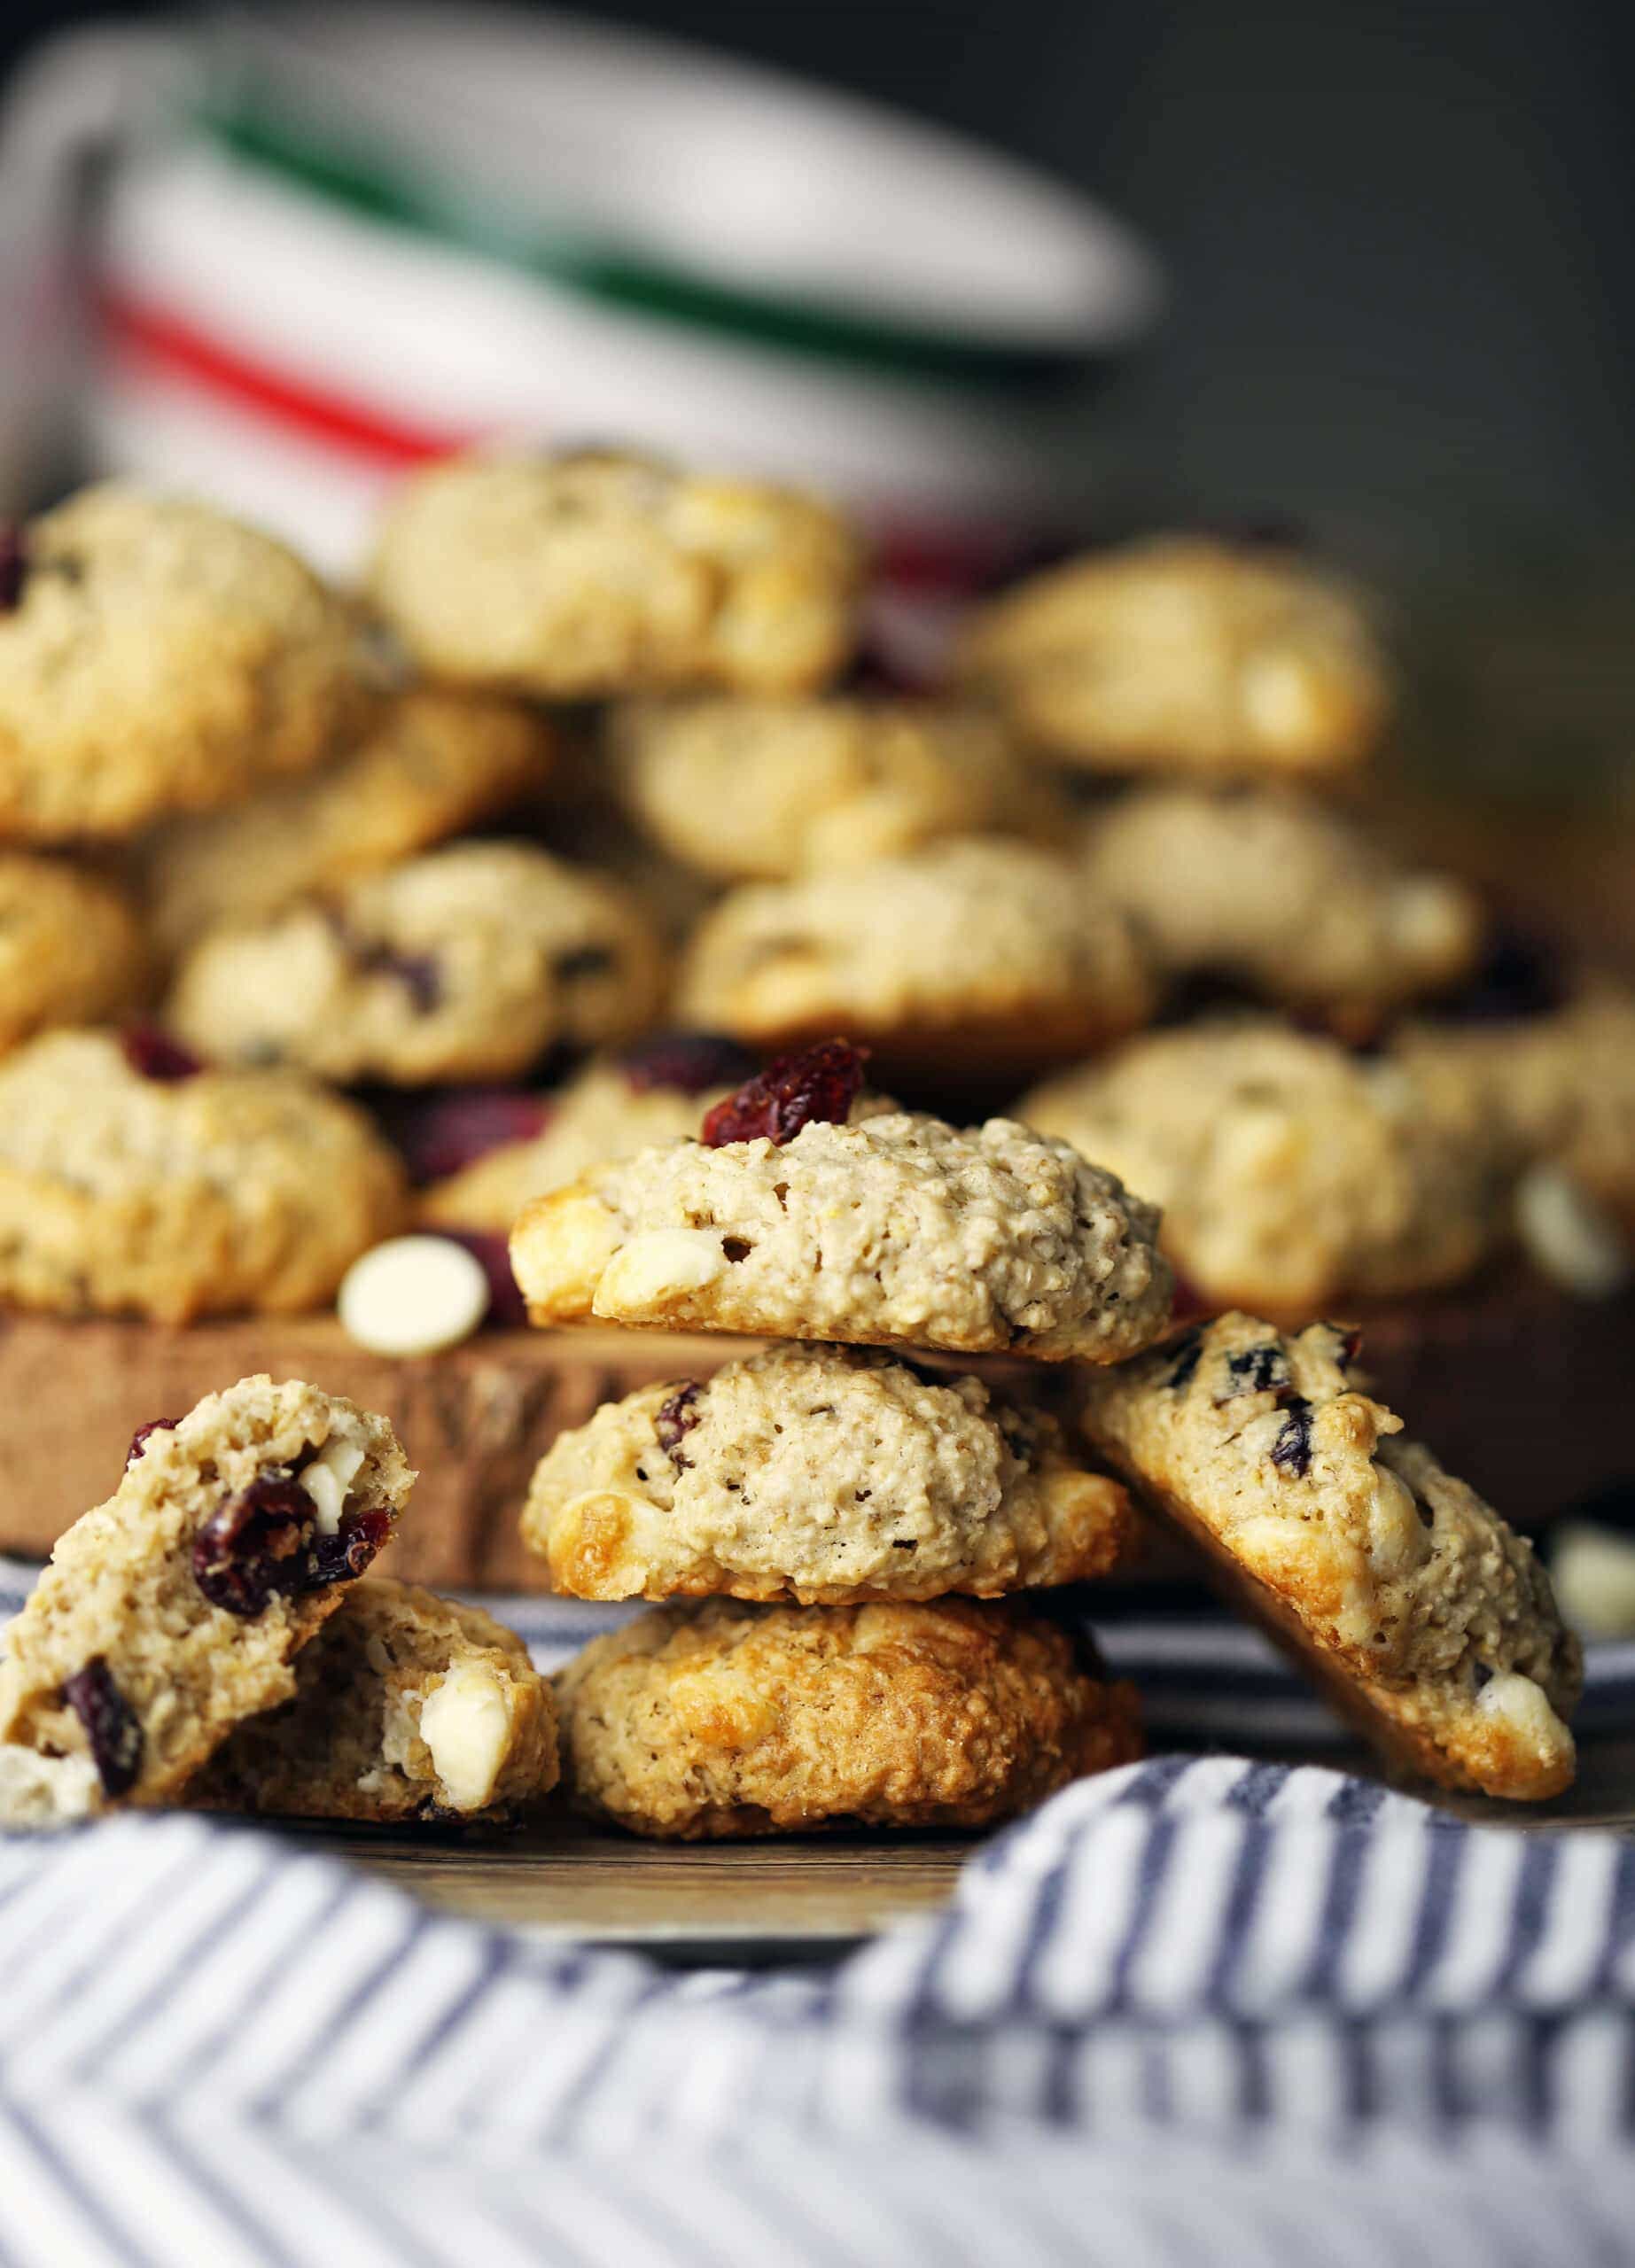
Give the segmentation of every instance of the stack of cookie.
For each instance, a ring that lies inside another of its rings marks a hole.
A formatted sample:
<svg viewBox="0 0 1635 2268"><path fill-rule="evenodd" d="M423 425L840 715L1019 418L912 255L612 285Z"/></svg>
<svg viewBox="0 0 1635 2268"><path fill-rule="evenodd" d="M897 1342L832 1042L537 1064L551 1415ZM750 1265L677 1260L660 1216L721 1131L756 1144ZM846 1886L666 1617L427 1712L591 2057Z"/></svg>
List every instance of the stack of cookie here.
<svg viewBox="0 0 1635 2268"><path fill-rule="evenodd" d="M525 1209L512 1236L512 1261L533 1320L740 1332L775 1341L697 1378L675 1378L608 1404L557 1442L538 1468L524 1516L525 1539L547 1559L556 1588L587 1599L673 1602L595 1642L561 1681L565 1775L580 1806L644 1833L676 1837L748 1835L838 1823L975 1827L1008 1816L1076 1775L1127 1759L1139 1749L1133 1695L1105 1680L1084 1638L1047 1610L1049 1588L1106 1575L1129 1551L1135 1523L1124 1489L1086 1464L1022 1378L1032 1363L1110 1363L1149 1345L1167 1326L1172 1289L1150 1208L1066 1146L998 1119L967 1133L864 1091L860 1052L837 1040L780 1061L705 1115L699 1134L590 1170ZM1010 1358L1003 1385L947 1363L1000 1354Z"/></svg>
<svg viewBox="0 0 1635 2268"><path fill-rule="evenodd" d="M138 1431L116 1492L66 1531L22 1613L9 1627L0 1666L0 1828L59 1826L120 1805L174 1805L373 1821L503 1816L541 1802L557 1779L555 1700L519 1640L482 1612L380 1577L359 1581L393 1536L415 1481L389 1422L313 1386L258 1376L207 1398L182 1419L157 1419Z"/></svg>

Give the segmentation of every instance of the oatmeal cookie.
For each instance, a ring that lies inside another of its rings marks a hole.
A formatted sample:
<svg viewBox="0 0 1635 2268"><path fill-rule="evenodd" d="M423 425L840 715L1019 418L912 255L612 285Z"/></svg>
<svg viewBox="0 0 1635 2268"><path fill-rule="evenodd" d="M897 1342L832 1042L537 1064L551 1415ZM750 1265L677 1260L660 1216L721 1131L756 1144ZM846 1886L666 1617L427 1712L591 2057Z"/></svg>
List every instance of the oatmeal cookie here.
<svg viewBox="0 0 1635 2268"><path fill-rule="evenodd" d="M357 1584L296 1662L293 1697L242 1724L184 1791L191 1806L385 1823L423 1818L505 1817L539 1803L557 1783L556 1703L549 1682L533 1668L525 1643L483 1611L378 1576Z"/></svg>
<svg viewBox="0 0 1635 2268"><path fill-rule="evenodd" d="M985 1085L1070 1060L1148 1021L1156 1003L1151 968L1126 916L1091 891L1069 861L1028 844L958 839L907 855L787 882L746 885L728 894L697 930L679 981L679 1007L690 1021L730 1031L760 1048L792 1047L837 1029L873 1048L888 1076L968 1077Z"/></svg>
<svg viewBox="0 0 1635 2268"><path fill-rule="evenodd" d="M1027 1810L1073 1779L1133 1760L1141 1752L1134 1693L1127 1684L1107 1684L1091 1649L1054 1621L1007 1602L884 1603L854 1607L778 1607L717 1600L689 1610L658 1609L596 1641L559 1676L565 1782L578 1807L641 1834L668 1838L739 1837L855 1824L915 1828L981 1828Z"/></svg>
<svg viewBox="0 0 1635 2268"><path fill-rule="evenodd" d="M1531 1550L1468 1486L1444 1472L1428 1449L1398 1438L1402 1421L1364 1393L1355 1373L1358 1334L1324 1323L1289 1338L1254 1317L1232 1312L1086 1384L1083 1414L1090 1440L1203 1549L1246 1606L1316 1674L1337 1706L1397 1765L1444 1785L1525 1801L1556 1795L1572 1780L1576 1753L1567 1722L1580 1693L1580 1649L1558 1616L1547 1576Z"/></svg>
<svg viewBox="0 0 1635 2268"><path fill-rule="evenodd" d="M1483 943L1484 917L1475 892L1451 875L1404 872L1351 821L1307 796L1275 788L1216 791L1182 785L1136 789L1108 806L1088 829L1086 867L1093 889L1132 916L1172 974L1223 977L1259 996L1366 1028L1399 1004L1455 986L1475 967Z"/></svg>
<svg viewBox="0 0 1635 2268"><path fill-rule="evenodd" d="M900 1341L960 1351L1110 1363L1150 1343L1169 1320L1172 1278L1156 1247L1156 1210L1069 1147L1003 1119L962 1132L926 1115L891 1110L861 1117L854 1089L810 1105L796 1082L795 1108L775 1130L736 1139L712 1113L705 1140L682 1141L593 1169L527 1206L511 1234L512 1269L536 1324L590 1321L862 1343Z"/></svg>
<svg viewBox="0 0 1635 2268"><path fill-rule="evenodd" d="M1264 1306L1285 1314L1321 1309L1343 1295L1400 1295L1454 1283L1469 1275L1507 1234L1511 1182L1507 1152L1461 1114L1449 1119L1400 1066L1351 1054L1337 1042L1263 1017L1215 1021L1139 1037L1106 1060L1039 1086L1016 1104L1016 1115L1138 1188L1163 1209L1162 1247L1207 1304Z"/></svg>
<svg viewBox="0 0 1635 2268"><path fill-rule="evenodd" d="M162 813L217 807L264 781L314 765L359 718L366 695L351 611L280 544L206 508L113 484L88 490L15 536L16 569L0 596L0 836L44 842L128 834Z"/></svg>
<svg viewBox="0 0 1635 2268"><path fill-rule="evenodd" d="M209 1071L155 1034L66 1031L41 1036L0 1063L0 1298L64 1313L136 1313L171 1324L236 1310L297 1311L324 1304L354 1257L399 1225L407 1199L401 1166L362 1114L302 1077L284 1073Z"/></svg>
<svg viewBox="0 0 1635 2268"><path fill-rule="evenodd" d="M370 579L373 599L390 625L430 675L561 700L711 687L761 694L805 691L826 683L847 660L864 565L859 542L837 516L812 497L750 480L689 475L642 457L607 453L542 460L468 460L436 466L407 482L385 514Z"/></svg>
<svg viewBox="0 0 1635 2268"><path fill-rule="evenodd" d="M1399 1034L1394 1053L1448 1108L1464 1107L1471 1117L1499 1127L1524 1161L1555 1165L1608 1213L1635 1241L1635 991L1600 980L1557 1009L1534 1017L1468 1025L1424 1021Z"/></svg>
<svg viewBox="0 0 1635 2268"><path fill-rule="evenodd" d="M210 929L258 923L277 915L302 897L341 888L357 876L388 867L510 809L539 789L550 774L554 738L549 726L533 711L504 701L424 688L409 691L383 704L362 737L319 771L261 792L230 810L165 822L135 846L132 863L155 937L171 959Z"/></svg>
<svg viewBox="0 0 1635 2268"><path fill-rule="evenodd" d="M415 1480L388 1422L309 1386L256 1376L204 1400L182 1419L158 1419L135 1437L118 1489L64 1534L22 1614L9 1626L0 1672L0 1738L46 1760L89 1759L97 1776L56 1775L65 1802L76 1784L89 1809L116 1803L158 1805L173 1797L243 1720L290 1698L297 1689L293 1662L389 1538ZM25 1775L0 1772L28 1812Z"/></svg>
<svg viewBox="0 0 1635 2268"><path fill-rule="evenodd" d="M424 1192L420 1210L428 1223L507 1233L526 1203L601 1162L628 1156L662 1141L695 1135L705 1114L754 1071L754 1059L736 1043L716 1035L681 1031L651 1035L611 1058L590 1064L557 1091L536 1098L537 1131L499 1143L461 1169L436 1180Z"/></svg>
<svg viewBox="0 0 1635 2268"><path fill-rule="evenodd" d="M641 1388L560 1437L536 1469L522 1521L523 1540L548 1560L555 1590L596 1599L724 1595L744 1599L845 1605L887 1596L923 1601L956 1591L983 1597L1105 1575L1131 1551L1136 1522L1124 1489L1067 1454L1055 1418L972 1378L923 1372L892 1355L820 1345L779 1347L726 1365L707 1380L673 1380Z"/></svg>
<svg viewBox="0 0 1635 2268"><path fill-rule="evenodd" d="M331 898L303 903L256 926L213 932L181 962L169 999L167 1020L188 1043L222 1062L292 1062L330 1079L405 1084L518 1076L557 1043L584 1048L637 1032L657 1007L662 983L659 945L634 900L599 875L574 868L532 844L477 842L454 844L354 882Z"/></svg>
<svg viewBox="0 0 1635 2268"><path fill-rule="evenodd" d="M133 1006L141 998L146 975L146 948L135 911L116 883L64 861L20 852L0 851L0 1052L53 1026L99 1021Z"/></svg>
<svg viewBox="0 0 1635 2268"><path fill-rule="evenodd" d="M729 881L787 878L806 870L857 864L908 850L938 838L993 829L1045 836L1055 820L1059 840L1063 813L1036 770L1020 763L1002 726L981 712L921 702L850 698L751 700L705 697L693 700L628 703L614 712L609 734L615 772L627 805L654 843L701 873Z"/></svg>
<svg viewBox="0 0 1635 2268"><path fill-rule="evenodd" d="M1207 773L1328 774L1357 765L1378 740L1391 705L1388 671L1360 597L1341 580L1296 558L1203 539L1172 536L1097 553L1038 575L979 610L968 626L958 653L958 674L969 689L987 693L1022 735L1058 759L1094 770L1133 773L1156 769Z"/></svg>

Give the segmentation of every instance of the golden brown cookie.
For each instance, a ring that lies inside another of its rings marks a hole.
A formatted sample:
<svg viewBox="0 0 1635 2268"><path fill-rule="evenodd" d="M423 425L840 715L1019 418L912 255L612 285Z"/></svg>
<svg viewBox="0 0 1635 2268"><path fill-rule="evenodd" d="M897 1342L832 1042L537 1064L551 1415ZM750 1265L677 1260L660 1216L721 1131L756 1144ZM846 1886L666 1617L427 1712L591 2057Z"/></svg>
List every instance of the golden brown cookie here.
<svg viewBox="0 0 1635 2268"><path fill-rule="evenodd" d="M663 1381L603 1406L587 1425L562 1434L536 1470L521 1523L525 1542L548 1559L555 1590L595 1599L712 1596L839 1604L890 1597L923 1601L957 1592L983 1597L1105 1575L1133 1550L1137 1526L1125 1491L1068 1453L1055 1419L1020 1398L999 1394L974 1378L925 1371L885 1353L820 1345L781 1346L726 1365L706 1380Z"/></svg>
<svg viewBox="0 0 1635 2268"><path fill-rule="evenodd" d="M184 1791L189 1805L272 1814L388 1823L421 1818L502 1818L539 1804L557 1782L556 1705L549 1682L533 1669L523 1641L481 1610L385 1577L358 1583L297 1659L293 1697L240 1725Z"/></svg>
<svg viewBox="0 0 1635 2268"><path fill-rule="evenodd" d="M39 1758L43 1783L57 1782L57 1817L115 1804L158 1805L173 1797L239 1724L296 1692L293 1662L387 1541L415 1480L388 1422L300 1381L278 1385L261 1375L206 1398L182 1419L157 1419L136 1435L115 1494L66 1531L22 1613L10 1626L0 1670L0 1739ZM26 1809L26 1776L0 1771L0 1801L10 1784L18 1824L51 1824L51 1804Z"/></svg>
<svg viewBox="0 0 1635 2268"><path fill-rule="evenodd" d="M878 1604L858 1607L779 1607L715 1600L691 1610L659 1609L593 1643L558 1678L566 1783L576 1806L645 1836L691 1839L800 1832L844 1824L921 1828L984 1828L1030 1808L1073 1779L1132 1760L1141 1752L1133 1689L1105 1682L1087 1647L1054 1621L1008 1603Z"/></svg>
<svg viewBox="0 0 1635 2268"><path fill-rule="evenodd" d="M764 695L806 690L829 680L849 656L862 571L860 547L843 521L814 498L751 480L690 475L637 455L589 453L555 460L470 459L437 466L409 479L386 510L370 574L370 592L381 612L421 665L432 676L561 700L714 686Z"/></svg>
<svg viewBox="0 0 1635 2268"><path fill-rule="evenodd" d="M1204 1550L1239 1603L1296 1654L1343 1713L1398 1767L1450 1787L1525 1801L1559 1794L1573 1779L1576 1752L1568 1723L1581 1686L1580 1647L1561 1623L1545 1573L1523 1539L1421 1445L1398 1439L1402 1420L1366 1395L1356 1374L1357 1334L1324 1323L1289 1337L1248 1314L1230 1313L1118 1368L1086 1379L1083 1418L1090 1441Z"/></svg>
<svg viewBox="0 0 1635 2268"><path fill-rule="evenodd" d="M114 882L58 859L17 852L0 852L0 1052L52 1026L96 1021L116 1015L139 1003L147 979L146 944L131 903Z"/></svg>

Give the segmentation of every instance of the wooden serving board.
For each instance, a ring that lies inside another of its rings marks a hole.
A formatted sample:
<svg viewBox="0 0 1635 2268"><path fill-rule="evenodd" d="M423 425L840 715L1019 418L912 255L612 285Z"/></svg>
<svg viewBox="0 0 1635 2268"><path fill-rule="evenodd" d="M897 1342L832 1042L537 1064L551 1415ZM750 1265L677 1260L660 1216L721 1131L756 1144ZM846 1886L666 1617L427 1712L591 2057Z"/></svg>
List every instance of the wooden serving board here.
<svg viewBox="0 0 1635 2268"><path fill-rule="evenodd" d="M547 1588L542 1564L522 1550L517 1521L533 1466L561 1429L584 1423L599 1403L663 1378L705 1375L757 1342L730 1337L594 1330L487 1332L437 1356L404 1360L375 1355L352 1342L332 1316L213 1322L180 1329L111 1319L66 1320L19 1314L0 1317L0 1403L17 1418L0 1437L0 1550L43 1556L74 1517L111 1493L134 1430L256 1371L303 1379L391 1417L421 1478L393 1555L393 1573L437 1587L507 1590ZM1622 1417L1628 1378L1635 1371L1635 1296L1610 1302L1575 1301L1529 1278L1505 1277L1455 1293L1362 1311L1366 1367L1419 1435L1520 1526L1536 1526L1579 1497L1631 1479ZM1073 1365L988 1360L964 1366L1016 1379L1065 1405L1073 1393Z"/></svg>
<svg viewBox="0 0 1635 2268"><path fill-rule="evenodd" d="M647 1844L562 1813L514 1835L315 1827L300 1830L301 1840L354 1860L378 1876L444 1910L549 1939L621 1946L674 1961L747 1963L833 1958L891 1925L939 1910L980 1839L962 1836L862 1834L713 1845ZM1548 1806L1507 1805L1478 1798L1437 1798L1452 1814L1517 1833L1600 1828L1635 1837L1635 1733L1587 1741L1576 1788ZM1366 1757L1327 1750L1320 1758L1288 1758L1368 1770Z"/></svg>

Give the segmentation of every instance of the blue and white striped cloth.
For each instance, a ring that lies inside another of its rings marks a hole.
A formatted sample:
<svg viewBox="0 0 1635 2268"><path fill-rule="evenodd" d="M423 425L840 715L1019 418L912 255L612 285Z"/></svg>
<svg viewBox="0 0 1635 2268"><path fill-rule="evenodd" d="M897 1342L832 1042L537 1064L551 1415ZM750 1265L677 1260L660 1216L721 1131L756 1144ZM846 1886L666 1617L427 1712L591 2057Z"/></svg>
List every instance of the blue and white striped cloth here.
<svg viewBox="0 0 1635 2268"><path fill-rule="evenodd" d="M308 1845L191 1815L127 1816L58 1840L0 1839L0 2262L34 2268L114 2263L596 2268L983 2264L1435 2264L1435 2268L1635 2262L1635 1845L1608 1834L1470 1827L1337 1771L1175 1754L1074 1787L982 1851L945 1915L891 1934L826 1972L673 1974L619 1953L552 1946L435 1913ZM1111 1632L1119 1667L1141 1667L1141 1621ZM547 1604L531 1635L544 1650L563 1637L566 1612Z"/></svg>

